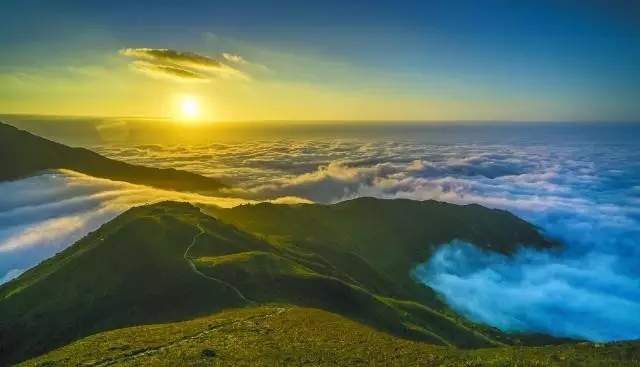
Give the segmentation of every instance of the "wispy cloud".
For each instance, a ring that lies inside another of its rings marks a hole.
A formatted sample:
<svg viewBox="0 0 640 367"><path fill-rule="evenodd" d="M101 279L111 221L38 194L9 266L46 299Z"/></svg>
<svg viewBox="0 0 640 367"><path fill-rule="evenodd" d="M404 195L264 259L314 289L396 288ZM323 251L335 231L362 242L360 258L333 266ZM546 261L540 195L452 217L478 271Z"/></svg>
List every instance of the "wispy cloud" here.
<svg viewBox="0 0 640 367"><path fill-rule="evenodd" d="M223 62L214 58L192 52L184 52L168 49L140 48L126 48L119 51L120 55L137 59L133 62L133 69L151 76L162 76L181 81L210 80L217 77L226 78L234 78L244 80L250 80L249 76L242 71L230 66ZM223 56L226 60L238 63L237 61L230 60ZM239 55L229 55L242 59Z"/></svg>
<svg viewBox="0 0 640 367"><path fill-rule="evenodd" d="M136 60L130 64L131 68L136 71L147 75L153 77L166 78L182 82L208 82L211 80L209 75L204 73L174 66L155 64L141 60Z"/></svg>
<svg viewBox="0 0 640 367"><path fill-rule="evenodd" d="M13 269L8 272L1 278L0 279L0 284L2 284L10 281L16 278L20 275L26 270L23 269Z"/></svg>
<svg viewBox="0 0 640 367"><path fill-rule="evenodd" d="M137 48L128 48L120 50L120 55L150 60L155 62L179 65L196 69L208 70L215 69L221 69L225 67L221 62L212 58L191 52L183 52L167 49Z"/></svg>
<svg viewBox="0 0 640 367"><path fill-rule="evenodd" d="M222 56L227 60L234 63L243 64L249 64L242 56L234 54L226 53L222 53Z"/></svg>

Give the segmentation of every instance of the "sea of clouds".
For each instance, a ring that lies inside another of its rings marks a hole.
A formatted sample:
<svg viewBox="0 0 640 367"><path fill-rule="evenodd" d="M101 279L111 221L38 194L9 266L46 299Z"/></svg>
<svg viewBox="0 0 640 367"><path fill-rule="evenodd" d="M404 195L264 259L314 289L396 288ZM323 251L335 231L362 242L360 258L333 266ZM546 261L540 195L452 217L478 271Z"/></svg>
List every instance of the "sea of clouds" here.
<svg viewBox="0 0 640 367"><path fill-rule="evenodd" d="M91 147L104 155L133 163L190 170L221 179L235 187L225 192L226 198L212 198L176 193L92 178L67 172L55 172L21 181L0 184L0 277L6 281L65 247L132 205L167 199L196 201L230 206L245 202L285 198L331 203L361 196L388 198L434 199L456 203L479 203L488 207L506 209L539 226L547 235L563 240L567 249L557 254L523 249L511 258L481 251L470 244L457 241L442 247L431 259L416 259L416 269L407 269L421 281L433 288L456 310L472 319L508 330L535 331L600 341L640 338L640 183L640 147L633 143L568 141L561 143L437 143L411 139L273 139L266 141L223 142L195 145L102 145Z"/></svg>

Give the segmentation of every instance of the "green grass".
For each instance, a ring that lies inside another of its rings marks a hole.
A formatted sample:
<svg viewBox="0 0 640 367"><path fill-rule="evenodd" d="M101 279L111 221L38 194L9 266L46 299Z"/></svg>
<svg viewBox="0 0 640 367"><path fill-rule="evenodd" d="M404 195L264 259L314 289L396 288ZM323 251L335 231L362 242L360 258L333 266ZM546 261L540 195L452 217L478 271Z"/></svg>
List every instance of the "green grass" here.
<svg viewBox="0 0 640 367"><path fill-rule="evenodd" d="M247 252L238 254L214 257L197 258L196 263L200 271L208 276L231 283L249 299L259 304L291 304L310 307L317 307L337 313L401 337L427 341L437 344L474 347L495 345L499 343L487 336L474 332L463 325L429 308L410 301L399 301L392 298L380 296L358 285L311 269L290 259L278 255L261 252Z"/></svg>
<svg viewBox="0 0 640 367"><path fill-rule="evenodd" d="M38 354L95 332L132 325L183 320L212 313L230 307L241 306L245 303L225 287L194 275L183 259L183 254L197 230L194 225L203 215L190 205L147 207L132 209L53 258L27 272L18 279L0 287L0 363Z"/></svg>
<svg viewBox="0 0 640 367"><path fill-rule="evenodd" d="M316 273L305 266L280 256L270 253L258 251L249 251L234 254L214 257L200 257L195 260L196 265L203 270L218 271L229 274L233 280L237 277L244 276L251 278L255 276L270 278L276 278L282 276L291 276L296 277L311 276Z"/></svg>
<svg viewBox="0 0 640 367"><path fill-rule="evenodd" d="M291 307L283 308L261 307L227 311L208 317L181 323L154 325L122 329L94 335L42 356L25 362L19 366L103 366L111 364L121 366L342 366L597 366L629 366L640 364L640 343L586 344L571 344L547 347L512 347L466 350L400 339L364 326L343 317L316 309Z"/></svg>
<svg viewBox="0 0 640 367"><path fill-rule="evenodd" d="M431 289L418 282L410 276L411 269L428 259L438 247L453 240L465 240L475 244L488 251L512 254L521 246L530 246L551 251L561 245L557 242L543 236L536 227L505 211L488 209L479 205L456 205L434 201L384 200L369 198L360 198L332 205L303 204L293 205L278 205L266 203L255 205L244 205L229 209L208 206L205 211L248 232L276 240L285 246L289 244L298 251L326 260L339 269L349 269L349 274L353 281L378 294L401 299L410 299L429 306L454 318L459 318L444 305ZM474 324L468 323L467 327L476 328ZM485 332L494 332L484 327Z"/></svg>
<svg viewBox="0 0 640 367"><path fill-rule="evenodd" d="M64 251L0 288L0 365L13 363L45 353L95 333L132 326L186 321L234 308L269 305L298 306L325 310L394 337L438 345L470 348L560 342L553 338L530 335L512 335L462 319L439 301L430 290L411 278L410 271L417 261L425 260L439 242L454 239L455 231L447 222L454 221L462 238L479 241L483 246L509 252L516 248L515 244L528 241L535 246L547 248L556 245L539 235L535 228L508 213L475 206L460 207L441 203L363 199L332 206L293 206L257 205L228 210L214 210L215 219L190 204L166 202L131 209ZM408 218L396 218L404 206ZM499 227L511 228L506 236ZM478 216L478 225L471 221Z"/></svg>

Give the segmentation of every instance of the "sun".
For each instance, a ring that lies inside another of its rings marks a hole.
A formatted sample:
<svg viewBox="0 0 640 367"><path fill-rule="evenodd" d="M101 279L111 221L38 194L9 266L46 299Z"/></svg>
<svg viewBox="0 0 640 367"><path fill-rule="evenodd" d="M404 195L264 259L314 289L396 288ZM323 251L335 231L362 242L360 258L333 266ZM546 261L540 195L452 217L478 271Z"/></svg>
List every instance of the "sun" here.
<svg viewBox="0 0 640 367"><path fill-rule="evenodd" d="M181 118L188 120L198 120L201 116L201 110L199 101L193 97L183 97L180 102L180 110Z"/></svg>

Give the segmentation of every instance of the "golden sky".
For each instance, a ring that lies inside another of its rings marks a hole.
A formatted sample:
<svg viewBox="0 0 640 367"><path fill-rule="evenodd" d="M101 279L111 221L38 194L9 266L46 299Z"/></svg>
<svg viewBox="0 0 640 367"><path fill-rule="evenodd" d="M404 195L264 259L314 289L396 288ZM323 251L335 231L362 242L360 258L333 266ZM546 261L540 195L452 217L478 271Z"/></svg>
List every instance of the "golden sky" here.
<svg viewBox="0 0 640 367"><path fill-rule="evenodd" d="M190 6L153 7L126 0L114 0L112 6L95 6L82 2L10 2L0 16L4 37L0 37L0 114L37 114L139 117L184 117L184 98L197 102L199 119L217 121L294 120L565 120L632 120L640 118L640 108L634 98L640 91L640 57L639 28L613 9L543 7L535 11L514 1L491 10L471 4L463 9L444 1L437 8L419 0L406 7L349 5L339 1L295 6L268 6L257 1L251 8L197 1Z"/></svg>

